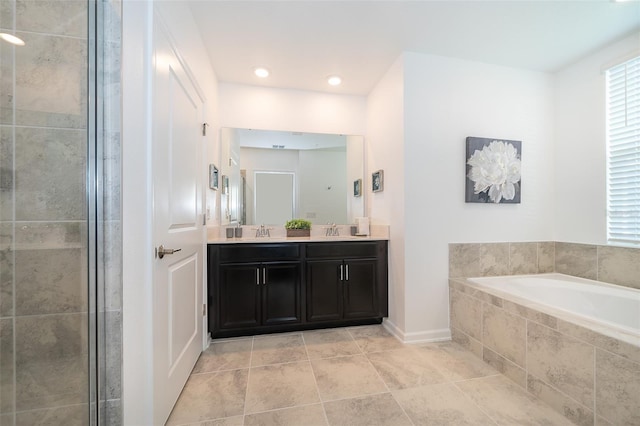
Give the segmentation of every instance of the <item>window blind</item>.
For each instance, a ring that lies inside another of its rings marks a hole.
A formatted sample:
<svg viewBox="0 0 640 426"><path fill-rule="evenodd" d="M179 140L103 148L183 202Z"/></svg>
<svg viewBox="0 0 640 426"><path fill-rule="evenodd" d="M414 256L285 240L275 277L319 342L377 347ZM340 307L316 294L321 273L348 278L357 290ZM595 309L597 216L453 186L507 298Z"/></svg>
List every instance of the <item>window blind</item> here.
<svg viewBox="0 0 640 426"><path fill-rule="evenodd" d="M608 200L607 212L608 240L615 243L640 244L640 56L606 70L607 88L607 122L608 168L607 186Z"/></svg>

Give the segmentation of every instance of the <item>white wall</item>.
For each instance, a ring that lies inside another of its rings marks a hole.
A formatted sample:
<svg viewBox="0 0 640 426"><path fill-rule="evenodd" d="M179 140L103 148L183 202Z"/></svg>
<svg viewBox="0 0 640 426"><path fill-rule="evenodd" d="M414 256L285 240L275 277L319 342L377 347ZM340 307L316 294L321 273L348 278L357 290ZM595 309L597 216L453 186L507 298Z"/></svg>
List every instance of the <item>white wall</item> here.
<svg viewBox="0 0 640 426"><path fill-rule="evenodd" d="M290 131L355 135L365 135L365 120L366 98L362 96L340 95L306 91L282 89L226 83L220 83L219 92L221 109L220 114L221 126L227 127Z"/></svg>
<svg viewBox="0 0 640 426"><path fill-rule="evenodd" d="M255 214L254 210L255 194L255 171L280 171L293 172L296 176L295 185L298 185L298 152L295 150L281 150L250 148L244 148L240 147L240 169L246 170L246 216L247 224L255 224ZM297 189L294 199L298 200Z"/></svg>
<svg viewBox="0 0 640 426"><path fill-rule="evenodd" d="M404 187L405 324L403 329L405 340L427 340L448 338L448 244L452 242L474 242L547 240L553 237L554 170L553 157L553 101L551 75L449 58L405 52L404 57L404 180L393 181L394 175L385 171L386 189L394 193ZM464 203L465 167L465 139L467 135L522 140L522 203L516 205L468 204Z"/></svg>
<svg viewBox="0 0 640 426"><path fill-rule="evenodd" d="M151 59L153 34L154 6L169 28L177 48L192 72L205 97L205 107L206 119L212 128L208 134L208 146L215 146L218 125L217 112L217 81L188 6L179 2L146 2L124 0L123 5L123 60L122 64L123 82L123 180L122 184L123 210L123 402L124 424L147 425L160 423L153 420L152 405L153 388L152 365L152 296L152 272L150 251L152 247L151 220L153 216L151 191L152 187L150 119L152 115L151 83L152 67ZM202 178L206 176L205 164L216 159L215 151L209 150L203 159Z"/></svg>
<svg viewBox="0 0 640 426"><path fill-rule="evenodd" d="M556 129L555 133L556 147L555 181L556 197L555 206L556 240L563 241L597 244L606 244L607 237L606 226L606 162L605 79L604 66L611 65L632 53L640 54L640 34L634 34L568 67L555 75L555 115Z"/></svg>
<svg viewBox="0 0 640 426"><path fill-rule="evenodd" d="M347 224L347 173L346 154L345 150L340 151L324 150L299 150L299 187L304 189L299 192L299 204L298 217L307 219L314 224L323 225L328 223Z"/></svg>
<svg viewBox="0 0 640 426"><path fill-rule="evenodd" d="M394 63L367 97L367 131L365 139L367 158L363 182L363 192L367 199L367 213L373 224L390 224L389 261L389 311L388 324L400 337L405 329L405 207L404 135L403 62L401 56ZM384 191L373 194L371 190L371 171L384 169Z"/></svg>

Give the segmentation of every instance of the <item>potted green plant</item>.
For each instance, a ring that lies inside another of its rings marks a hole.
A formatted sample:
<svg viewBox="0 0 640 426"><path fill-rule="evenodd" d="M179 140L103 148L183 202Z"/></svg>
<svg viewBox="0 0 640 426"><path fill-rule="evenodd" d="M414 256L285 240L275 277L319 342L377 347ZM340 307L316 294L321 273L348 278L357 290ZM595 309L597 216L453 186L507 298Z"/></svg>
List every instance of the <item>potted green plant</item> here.
<svg viewBox="0 0 640 426"><path fill-rule="evenodd" d="M293 219L285 222L285 228L287 233L287 237L310 237L311 222L303 219Z"/></svg>

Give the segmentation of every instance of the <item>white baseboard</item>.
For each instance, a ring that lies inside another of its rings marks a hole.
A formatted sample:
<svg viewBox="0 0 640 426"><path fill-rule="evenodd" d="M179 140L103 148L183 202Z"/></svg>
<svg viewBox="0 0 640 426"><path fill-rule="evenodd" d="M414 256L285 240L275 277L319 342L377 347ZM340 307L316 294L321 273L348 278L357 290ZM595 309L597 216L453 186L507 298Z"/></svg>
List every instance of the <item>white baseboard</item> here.
<svg viewBox="0 0 640 426"><path fill-rule="evenodd" d="M416 332L405 333L386 317L382 324L385 329L400 341L407 344L414 344L436 342L447 341L451 341L451 330L448 328L445 329L431 330Z"/></svg>

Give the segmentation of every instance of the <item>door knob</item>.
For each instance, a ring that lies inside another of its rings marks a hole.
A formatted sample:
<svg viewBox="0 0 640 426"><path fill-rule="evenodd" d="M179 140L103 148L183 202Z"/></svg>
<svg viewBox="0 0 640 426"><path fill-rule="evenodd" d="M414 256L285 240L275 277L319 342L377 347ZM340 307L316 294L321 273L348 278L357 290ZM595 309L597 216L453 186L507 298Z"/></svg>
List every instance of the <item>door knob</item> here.
<svg viewBox="0 0 640 426"><path fill-rule="evenodd" d="M160 245L156 250L156 256L161 259L166 255L169 255L182 250L180 248L176 249L172 249L166 248L162 245Z"/></svg>

